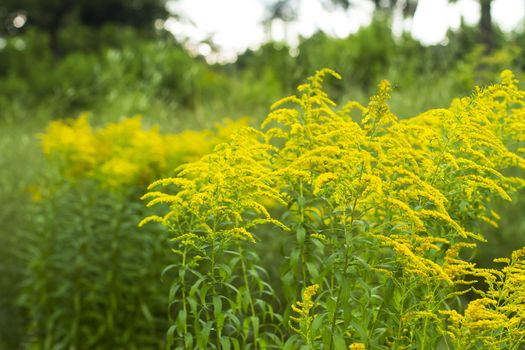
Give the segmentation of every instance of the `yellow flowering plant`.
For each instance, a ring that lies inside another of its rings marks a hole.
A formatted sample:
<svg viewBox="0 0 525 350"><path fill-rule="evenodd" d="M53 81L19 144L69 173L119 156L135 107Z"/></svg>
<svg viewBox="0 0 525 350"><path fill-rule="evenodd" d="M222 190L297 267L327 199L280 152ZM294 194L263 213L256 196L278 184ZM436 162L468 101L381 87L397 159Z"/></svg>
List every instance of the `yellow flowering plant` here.
<svg viewBox="0 0 525 350"><path fill-rule="evenodd" d="M311 312L316 307L315 303L312 299L317 292L319 285L313 285L306 287L303 293L303 301L297 301L292 307L292 309L298 316L290 316L289 326L294 331L300 335L307 346L313 344L316 337L315 334L315 330L318 326L320 318L315 319ZM317 327L312 327L315 320L317 324ZM297 327L293 325L292 321L296 323Z"/></svg>
<svg viewBox="0 0 525 350"><path fill-rule="evenodd" d="M170 251L163 249L169 242L161 230L150 226L146 232L139 231L136 224L145 216L156 212L145 207L140 203L140 195L145 185L183 163L195 160L208 153L238 126L245 125L246 121L225 121L212 130L194 131L188 130L178 134L161 134L158 126L146 127L139 116L96 127L92 125L86 114L75 119L51 122L43 133L39 135L43 152L48 161L40 186L35 187L35 202L27 209L28 223L32 230L25 236L21 244L25 265L18 299L28 317L27 346L36 349L77 349L108 348L157 349L163 347L165 328L169 327L165 305L168 301L169 287L160 280L159 271L170 262ZM234 232L241 236L244 232L240 228Z"/></svg>
<svg viewBox="0 0 525 350"><path fill-rule="evenodd" d="M483 223L496 224L498 217L493 204L496 199L511 200L511 194L524 185L525 180L507 174L511 168L524 168L525 93L519 90L511 71L503 71L501 83L484 88L476 88L472 96L455 100L448 109L430 110L410 119L398 120L388 106L392 88L387 81L379 82L377 93L366 106L352 101L339 108L322 87L325 76L341 77L330 69L322 69L297 89L298 93L276 102L260 129L243 129L202 159L179 168L174 176L153 183L144 198L152 205L164 203L168 208L164 215L147 217L143 222L156 221L170 229L178 256L173 266L182 272L173 281L170 299L174 314L170 336L176 348L199 348L193 337L216 340L210 347L220 349L241 344L263 347L329 349L360 348L383 349L462 348L484 344L505 344L505 348L516 348L525 342L520 333L525 329L518 284L506 282L518 265L519 253L510 260L508 269L487 271L460 257L461 248L475 248L477 243L485 240L481 230ZM254 280L243 278L247 267L259 272L256 244L265 244L262 231L267 239L285 235L281 265L281 285L274 287L282 293L258 302L259 311L249 314L233 302L226 309L213 304L216 299L234 300L240 294L250 300L272 290L263 273ZM479 331L479 337L469 337L479 319L494 326ZM464 294L476 291L482 297L463 307ZM219 282L217 264L230 266L228 277ZM187 306L189 292L205 294ZM256 316L257 323L242 327L242 321ZM218 308L231 319L227 326L217 312ZM475 280L484 281L488 288L477 290ZM313 302L313 285L321 291ZM287 326L289 331L271 333ZM201 325L210 325L204 333ZM198 278L186 276L189 271ZM248 328L253 335L243 333Z"/></svg>
<svg viewBox="0 0 525 350"><path fill-rule="evenodd" d="M244 348L251 346L256 349L265 347L271 335L265 336L264 331L266 320L275 318L271 302L272 288L264 280L265 269L257 265L258 257L252 252L246 252L244 246L255 243L256 237L250 230L257 226L267 224L284 227L279 221L272 219L266 207L259 203L263 197L283 202L280 195L274 188L274 176L267 165L269 161L268 146L258 140L264 135L253 129L247 128L234 134L228 144L219 145L214 152L193 163L183 165L177 169L177 177L163 179L150 184L150 190L170 186L175 187L176 195L156 190L148 193L142 198L150 200L148 206L163 203L168 204L170 209L165 216L149 216L141 222L141 226L150 221L157 221L172 229L173 234L174 251L180 258L169 268L178 271L173 283L170 301L174 309L174 326L169 334L168 344L177 348L202 348L206 347L223 348Z"/></svg>
<svg viewBox="0 0 525 350"><path fill-rule="evenodd" d="M73 120L55 121L50 122L44 133L39 135L43 152L58 168L61 175L68 180L93 179L106 189L119 190L133 186L142 186L182 164L196 160L202 156L211 152L216 145L226 140L233 130L247 125L247 118L236 122L229 120L217 124L215 130L205 130L199 131L187 130L177 134L161 134L157 124L147 129L140 116L128 118L96 128L91 125L87 114L83 114Z"/></svg>
<svg viewBox="0 0 525 350"><path fill-rule="evenodd" d="M511 258L501 258L494 260L505 265L501 270L489 269L474 269L469 273L477 276L486 284L486 288L473 290L480 296L469 302L462 315L455 310L440 310L440 314L448 316L446 332L450 339L451 345L457 349L474 349L478 348L497 349L518 349L525 341L525 329L523 325L523 319L525 315L525 247L513 252Z"/></svg>

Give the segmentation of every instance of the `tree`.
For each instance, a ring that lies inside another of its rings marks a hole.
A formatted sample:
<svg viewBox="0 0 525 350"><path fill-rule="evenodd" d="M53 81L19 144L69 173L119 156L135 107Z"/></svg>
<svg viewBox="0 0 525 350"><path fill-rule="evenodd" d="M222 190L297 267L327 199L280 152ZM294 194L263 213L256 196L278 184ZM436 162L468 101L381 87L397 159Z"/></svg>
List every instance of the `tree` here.
<svg viewBox="0 0 525 350"><path fill-rule="evenodd" d="M271 27L274 20L280 20L283 22L285 31L285 39L287 36L287 27L289 23L297 19L298 14L296 9L298 5L298 0L276 0L275 2L269 3L266 9L267 13L262 23L268 36L271 40Z"/></svg>
<svg viewBox="0 0 525 350"><path fill-rule="evenodd" d="M396 10L397 9L401 10L405 18L413 17L417 8L418 0L370 0L374 3L376 10L385 13L387 17L391 18ZM355 3L355 0L330 0L331 3L337 5L341 6L346 9Z"/></svg>
<svg viewBox="0 0 525 350"><path fill-rule="evenodd" d="M385 18L391 22L396 11L401 11L404 19L413 17L416 11L418 3L418 0L367 0L372 2L375 6L376 12L380 13ZM299 0L275 0L268 5L268 15L265 21L266 25L270 23L275 19L282 19L285 23L296 19L297 15L297 9ZM365 0L322 0L325 7L339 7L346 10L351 7L357 5L357 3L367 1Z"/></svg>
<svg viewBox="0 0 525 350"><path fill-rule="evenodd" d="M494 31L492 19L491 10L492 0L479 0L481 7L481 13L479 25L480 33L480 40L485 46L486 52L490 52L494 47Z"/></svg>
<svg viewBox="0 0 525 350"><path fill-rule="evenodd" d="M478 0L480 4L480 19L478 27L479 29L479 42L485 46L485 52L487 53L491 52L494 48L495 44L494 36L495 36L493 23L491 11L492 7L492 0ZM457 2L457 0L450 0L449 2L453 3Z"/></svg>
<svg viewBox="0 0 525 350"><path fill-rule="evenodd" d="M50 48L56 60L61 56L60 33L68 25L75 22L91 27L99 27L107 23L123 24L147 30L152 30L154 20L160 18L166 18L168 14L164 0L38 0L2 0L0 7L0 19L4 24L3 32L13 32L12 20L22 13L27 19L27 27L36 27L46 32L49 37Z"/></svg>

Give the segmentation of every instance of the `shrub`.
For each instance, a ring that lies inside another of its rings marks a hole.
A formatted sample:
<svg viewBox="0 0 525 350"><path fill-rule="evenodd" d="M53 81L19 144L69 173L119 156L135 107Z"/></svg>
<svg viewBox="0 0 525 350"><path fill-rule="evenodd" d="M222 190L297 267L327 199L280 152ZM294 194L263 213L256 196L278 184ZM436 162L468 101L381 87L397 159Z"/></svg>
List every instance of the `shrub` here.
<svg viewBox="0 0 525 350"><path fill-rule="evenodd" d="M482 222L494 223L498 218L491 203L497 198L511 200L510 194L525 183L521 178L505 175L508 168L524 168L524 92L520 91L510 70L502 72L502 83L476 89L471 97L456 99L448 109L431 110L411 119L398 121L387 104L391 91L389 83L383 80L366 107L352 101L338 108L321 87L326 74L339 78L337 73L324 68L298 88L298 94L277 101L260 129L246 128L235 133L230 140L199 160L179 167L174 176L154 182L145 196L150 205L165 204L164 215L147 216L142 222L158 221L169 229L175 246L171 272L169 348L231 348L338 349L349 348L392 349L449 348L518 348L524 341L523 313L525 294L521 286L524 250L515 251L510 259L497 260L506 266L499 270L478 268L459 254L465 249L474 249L484 238L479 229ZM286 235L281 265L281 285L271 282L253 244L278 239ZM465 305L466 292L476 293L480 297Z"/></svg>
<svg viewBox="0 0 525 350"><path fill-rule="evenodd" d="M39 187L32 186L34 204L25 209L35 231L22 238L15 248L22 250L24 270L21 276L19 303L29 324L23 340L29 348L54 349L93 349L97 348L118 349L157 349L162 347L166 323L166 306L169 286L161 283L160 271L169 261L169 252L163 248L170 243L162 232L153 228L145 232L138 232L137 227L140 218L153 212L145 210L139 199L144 185L176 166L210 152L215 144L225 139L230 131L246 123L227 121L217 126L215 130L194 131L188 130L179 134L160 134L158 127L144 128L139 117L129 118L97 128L90 125L88 117L83 115L73 120L51 122L44 133L40 134L42 149L48 160L48 170Z"/></svg>

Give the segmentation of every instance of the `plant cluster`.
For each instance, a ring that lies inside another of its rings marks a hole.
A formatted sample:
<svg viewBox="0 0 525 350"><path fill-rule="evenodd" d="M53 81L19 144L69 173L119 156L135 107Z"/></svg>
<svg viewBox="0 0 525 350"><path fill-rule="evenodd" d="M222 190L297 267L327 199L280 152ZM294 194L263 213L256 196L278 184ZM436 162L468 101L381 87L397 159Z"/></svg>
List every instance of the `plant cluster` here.
<svg viewBox="0 0 525 350"><path fill-rule="evenodd" d="M170 230L174 257L164 273L171 272L169 348L262 349L365 349L471 349L476 348L517 349L525 343L525 293L523 289L523 250L515 251L511 258L496 260L505 265L501 270L480 268L463 256L462 250L473 249L486 239L480 231L483 222L498 225L493 203L498 199L511 200L511 194L525 184L525 180L508 174L509 169L525 167L525 96L510 70L501 73L501 83L475 89L471 96L454 100L449 108L427 111L413 118L399 121L388 106L392 87L384 80L366 106L353 101L338 107L322 88L324 76L341 77L330 69L322 69L297 89L298 93L276 102L260 129L246 128L238 130L228 141L197 161L180 166L174 176L153 182L144 198L149 200L148 206L163 205L164 215L150 215L140 223L159 222ZM280 284L273 283L256 247L272 240L284 240L280 265Z"/></svg>
<svg viewBox="0 0 525 350"><path fill-rule="evenodd" d="M137 224L143 216L153 213L144 208L139 198L145 184L160 176L176 166L211 152L215 144L225 140L234 129L246 124L246 120L235 122L226 120L213 130L195 131L188 130L178 134L161 134L158 127L144 128L140 117L129 118L99 127L91 126L85 114L73 120L51 122L40 138L42 150L48 160L49 174L37 185L31 187L33 202L25 210L28 222L25 233L18 235L17 262L23 267L18 269L20 284L15 287L18 293L19 316L24 320L24 347L43 349L79 349L102 348L153 349L163 347L168 287L161 282L159 270L170 261L170 253L163 248L169 242L160 230L152 229L147 232L138 232Z"/></svg>
<svg viewBox="0 0 525 350"><path fill-rule="evenodd" d="M208 130L199 131L187 130L177 134L160 134L158 125L145 130L140 116L124 119L118 122L107 124L100 128L94 128L90 125L88 115L84 114L75 119L64 121L50 121L44 133L40 134L42 149L45 155L57 168L62 176L69 180L91 178L97 180L103 187L119 188L133 186L140 186L184 163L195 160L212 151L215 145L226 140L230 131L246 124L246 120L235 122L228 120L216 125L216 131Z"/></svg>

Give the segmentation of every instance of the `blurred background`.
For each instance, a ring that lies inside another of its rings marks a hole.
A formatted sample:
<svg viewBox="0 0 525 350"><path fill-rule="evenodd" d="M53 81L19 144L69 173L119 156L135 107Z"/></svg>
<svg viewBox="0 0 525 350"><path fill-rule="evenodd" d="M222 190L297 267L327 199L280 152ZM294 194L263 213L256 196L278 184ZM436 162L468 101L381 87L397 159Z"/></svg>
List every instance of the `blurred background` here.
<svg viewBox="0 0 525 350"><path fill-rule="evenodd" d="M153 349L162 347L167 321L165 304L168 292L158 276L171 257L162 233L138 231L136 224L146 213L139 198L148 183L182 163L205 154L237 125L258 125L274 101L295 91L295 87L319 68L328 67L340 73L344 78L329 85L330 94L337 102L350 99L365 103L379 81L388 78L394 87L391 109L402 119L432 108L448 107L453 98L469 95L474 86L496 82L501 71L510 67L521 81L525 70L525 1L521 0L157 0L0 0L0 349ZM504 256L517 247L525 245L525 192L520 192L512 204L498 204L502 218L498 228L482 227L490 242L482 246L475 259L485 266L495 256ZM132 141L156 139L163 155L152 168L149 152ZM100 149L111 150L102 161ZM140 114L142 119L125 119ZM132 170L136 176L124 179Z"/></svg>
<svg viewBox="0 0 525 350"><path fill-rule="evenodd" d="M189 118L203 126L214 116L236 116L248 114L258 118L276 97L292 92L295 86L319 67L331 67L344 75L344 80L336 87L336 97L350 96L355 99L364 99L380 79L390 79L395 87L395 94L404 96L392 100L393 110L403 116L413 115L426 108L447 105L451 97L469 93L474 84L489 83L502 68L512 68L518 74L525 65L523 51L525 2L521 0L466 0L456 1L434 0L216 0L138 0L130 1L108 0L3 0L0 4L0 119L17 123L73 116L86 111L109 119L137 113L176 125Z"/></svg>

